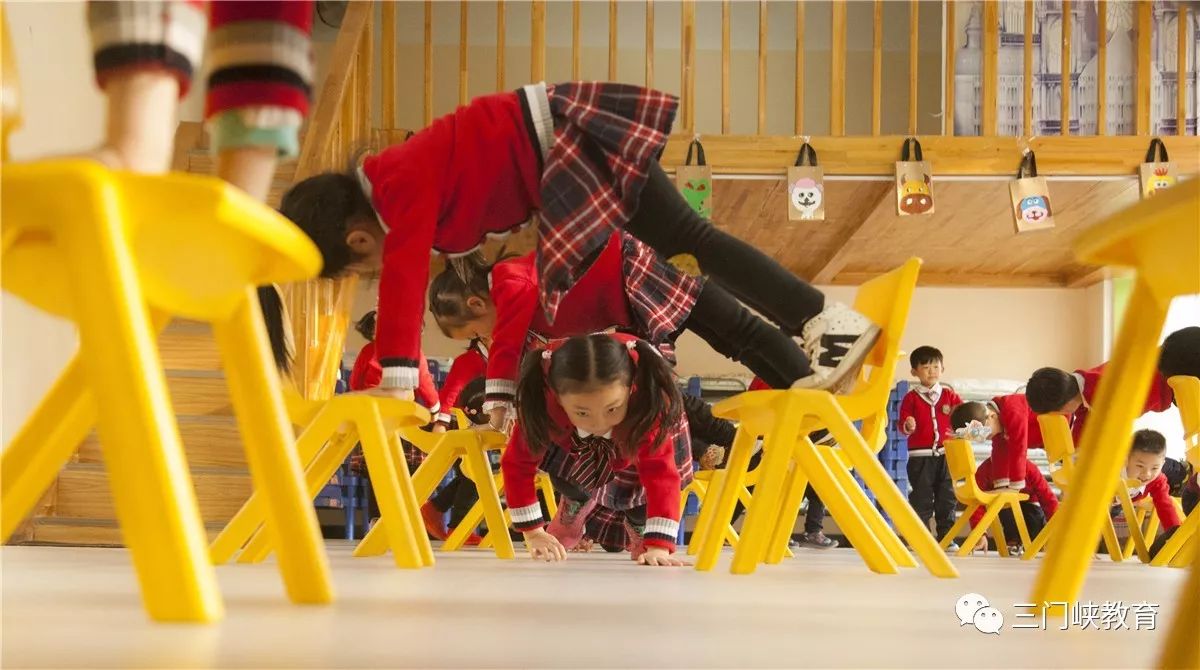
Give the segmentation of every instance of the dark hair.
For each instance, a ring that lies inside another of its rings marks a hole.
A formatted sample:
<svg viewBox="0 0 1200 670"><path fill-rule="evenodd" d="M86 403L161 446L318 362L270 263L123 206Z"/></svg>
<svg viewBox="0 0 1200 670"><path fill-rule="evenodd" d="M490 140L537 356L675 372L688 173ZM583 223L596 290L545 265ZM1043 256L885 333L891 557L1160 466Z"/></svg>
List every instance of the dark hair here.
<svg viewBox="0 0 1200 670"><path fill-rule="evenodd" d="M635 341L638 360L636 369L624 343L608 335L595 334L574 337L556 349L550 359L548 372L543 372L542 352L536 349L525 356L517 390L518 421L531 453L538 456L545 452L552 438L546 395L549 390L557 395L587 391L601 385L619 383L633 387L626 417L614 431L613 438L619 453L626 458L635 457L640 442L659 426L671 426L679 420L683 404L670 367L650 344L642 340Z"/></svg>
<svg viewBox="0 0 1200 670"><path fill-rule="evenodd" d="M1164 436L1160 433L1156 431L1148 429L1143 429L1135 432L1133 436L1133 440L1131 448L1131 452L1140 452L1157 455L1165 453L1166 449L1166 441Z"/></svg>
<svg viewBox="0 0 1200 670"><path fill-rule="evenodd" d="M355 324L355 330L368 341L374 341L375 337L377 316L377 311L373 310L363 315Z"/></svg>
<svg viewBox="0 0 1200 670"><path fill-rule="evenodd" d="M320 250L324 262L321 277L335 278L344 274L347 267L357 259L346 239L350 225L361 220L376 221L375 211L356 177L346 173L325 173L310 177L296 184L284 194L279 211L304 231Z"/></svg>
<svg viewBox="0 0 1200 670"><path fill-rule="evenodd" d="M1025 394L1030 407L1036 414L1043 414L1057 411L1080 394L1080 390L1078 382L1074 376L1060 369L1048 367L1044 367L1035 371L1027 382Z"/></svg>
<svg viewBox="0 0 1200 670"><path fill-rule="evenodd" d="M506 254L502 247L493 262L489 263L481 252L475 252L449 260L445 269L434 278L430 285L428 296L429 308L443 334L450 338L449 330L463 327L477 316L467 307L467 299L473 295L490 300L489 274L497 263L515 257L515 254Z"/></svg>
<svg viewBox="0 0 1200 670"><path fill-rule="evenodd" d="M490 419L489 415L483 411L483 404L485 400L485 377L478 377L467 383L463 388L458 398L457 406L462 409L467 416L468 420L477 425L482 425L488 423ZM458 428L465 428L464 425Z"/></svg>
<svg viewBox="0 0 1200 670"><path fill-rule="evenodd" d="M272 352L273 359L280 373L286 374L290 371L291 355L287 348L286 328L290 326L283 322L282 298L273 285L259 286L257 291L264 322Z"/></svg>
<svg viewBox="0 0 1200 670"><path fill-rule="evenodd" d="M1164 377L1181 376L1189 376L1200 377L1200 326L1190 326L1173 332L1163 341L1159 362L1159 371Z"/></svg>
<svg viewBox="0 0 1200 670"><path fill-rule="evenodd" d="M955 407L951 413L950 419L952 429L956 430L965 427L973 421L986 422L988 413L986 404L978 401L969 401Z"/></svg>
<svg viewBox="0 0 1200 670"><path fill-rule="evenodd" d="M942 352L937 348L930 346L919 346L910 355L910 360L911 368L915 369L924 364L937 362L940 363L944 360Z"/></svg>

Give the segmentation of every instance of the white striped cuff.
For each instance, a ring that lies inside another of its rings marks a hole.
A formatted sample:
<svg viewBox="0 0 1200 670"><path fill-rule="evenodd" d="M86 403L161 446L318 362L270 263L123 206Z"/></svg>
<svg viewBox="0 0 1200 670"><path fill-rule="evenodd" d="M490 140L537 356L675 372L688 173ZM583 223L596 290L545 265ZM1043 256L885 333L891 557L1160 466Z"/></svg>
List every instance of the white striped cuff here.
<svg viewBox="0 0 1200 670"><path fill-rule="evenodd" d="M662 517L651 517L647 521L643 534L645 536L656 535L660 535L668 537L673 541L677 538L679 527L679 521Z"/></svg>
<svg viewBox="0 0 1200 670"><path fill-rule="evenodd" d="M554 125L550 110L547 90L545 82L530 84L523 87L530 109L533 123L537 134L543 161L547 159L554 142Z"/></svg>
<svg viewBox="0 0 1200 670"><path fill-rule="evenodd" d="M427 408L430 414L435 416L440 415L440 411L441 407L440 402L436 402L431 408Z"/></svg>
<svg viewBox="0 0 1200 670"><path fill-rule="evenodd" d="M515 397L517 385L515 381L504 379L492 379L488 378L485 383L485 396L500 396Z"/></svg>
<svg viewBox="0 0 1200 670"><path fill-rule="evenodd" d="M208 20L206 12L192 3L172 2L138 2L130 3L89 6L89 29L94 51L115 47L140 44L163 45L183 56L198 71L203 56Z"/></svg>
<svg viewBox="0 0 1200 670"><path fill-rule="evenodd" d="M305 32L290 24L266 21L244 21L225 25L212 31L209 36L208 68L213 71L225 68L262 65L276 66L292 72L311 85L314 79L315 66L312 59L311 40Z"/></svg>
<svg viewBox="0 0 1200 670"><path fill-rule="evenodd" d="M540 503L535 503L524 507L510 509L510 512L513 524L517 526L526 526L535 525L543 520Z"/></svg>
<svg viewBox="0 0 1200 670"><path fill-rule="evenodd" d="M415 389L419 383L419 372L417 367L392 366L382 368L382 377L380 386L383 388Z"/></svg>
<svg viewBox="0 0 1200 670"><path fill-rule="evenodd" d="M435 416L435 421L439 423L450 424L453 418L451 414L444 412L438 412Z"/></svg>

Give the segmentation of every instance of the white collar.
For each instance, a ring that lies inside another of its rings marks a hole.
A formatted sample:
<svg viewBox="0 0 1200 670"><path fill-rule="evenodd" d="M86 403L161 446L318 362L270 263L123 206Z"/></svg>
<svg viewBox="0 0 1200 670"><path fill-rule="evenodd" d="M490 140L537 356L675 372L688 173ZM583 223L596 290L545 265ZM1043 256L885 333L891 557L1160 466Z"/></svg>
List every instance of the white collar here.
<svg viewBox="0 0 1200 670"><path fill-rule="evenodd" d="M374 207L373 196L373 185L365 173L364 164L361 160L356 169L356 176L362 189L376 216L378 222L384 230L385 234L390 232L390 228L378 212Z"/></svg>
<svg viewBox="0 0 1200 670"><path fill-rule="evenodd" d="M1083 375L1078 372L1072 373L1072 374L1076 381L1079 389L1079 394L1082 401L1082 406L1090 411L1090 405L1087 400L1086 395L1084 392L1085 386L1085 381Z"/></svg>
<svg viewBox="0 0 1200 670"><path fill-rule="evenodd" d="M919 396L926 401L932 404L937 402L940 398L943 389L939 382L935 382L935 384L929 387L924 386L918 382L913 385Z"/></svg>
<svg viewBox="0 0 1200 670"><path fill-rule="evenodd" d="M602 435L595 435L576 427L576 434L581 438L586 438L596 436L605 439L611 439L612 434L612 430Z"/></svg>

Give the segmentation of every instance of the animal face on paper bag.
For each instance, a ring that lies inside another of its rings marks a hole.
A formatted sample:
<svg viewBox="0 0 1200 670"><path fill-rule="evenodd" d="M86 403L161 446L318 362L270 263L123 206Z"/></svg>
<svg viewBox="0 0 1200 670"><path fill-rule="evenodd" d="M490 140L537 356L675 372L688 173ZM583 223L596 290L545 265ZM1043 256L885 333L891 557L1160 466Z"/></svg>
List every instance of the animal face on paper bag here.
<svg viewBox="0 0 1200 670"><path fill-rule="evenodd" d="M1175 184L1175 177L1169 174L1168 168L1159 166L1154 169L1154 177L1150 183L1146 193L1147 196L1153 195L1160 190L1168 188Z"/></svg>
<svg viewBox="0 0 1200 670"><path fill-rule="evenodd" d="M685 182L681 191L689 205L697 212L702 213L709 211L709 196L710 198L709 184L703 181L689 181Z"/></svg>
<svg viewBox="0 0 1200 670"><path fill-rule="evenodd" d="M934 206L930 188L931 180L929 175L923 175L924 180L920 181L913 179L905 178L901 185L900 211L909 214L920 214L928 211Z"/></svg>
<svg viewBox="0 0 1200 670"><path fill-rule="evenodd" d="M792 205L801 214L804 219L811 219L815 217L817 211L820 207L823 199L823 189L821 184L810 178L801 178L789 185L789 194Z"/></svg>
<svg viewBox="0 0 1200 670"><path fill-rule="evenodd" d="M1026 222L1032 224L1036 224L1041 222L1052 214L1047 199L1042 196L1029 196L1022 199L1019 204L1019 210L1021 219Z"/></svg>

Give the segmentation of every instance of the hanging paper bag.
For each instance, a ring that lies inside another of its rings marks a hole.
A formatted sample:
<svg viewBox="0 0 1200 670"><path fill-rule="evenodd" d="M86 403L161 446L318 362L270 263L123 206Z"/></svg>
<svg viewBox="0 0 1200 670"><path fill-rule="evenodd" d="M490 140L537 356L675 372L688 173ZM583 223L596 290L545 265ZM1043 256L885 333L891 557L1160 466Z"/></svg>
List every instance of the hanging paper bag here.
<svg viewBox="0 0 1200 670"><path fill-rule="evenodd" d="M1139 177L1142 199L1147 198L1166 188L1173 186L1177 181L1176 167L1170 161L1165 147L1160 138L1155 137L1151 141L1145 160L1139 167Z"/></svg>
<svg viewBox="0 0 1200 670"><path fill-rule="evenodd" d="M904 143L900 161L896 163L896 191L897 215L904 216L930 214L934 213L934 202L932 191L930 164L923 160L921 145L916 138L907 138ZM914 148L910 159L910 144Z"/></svg>
<svg viewBox="0 0 1200 670"><path fill-rule="evenodd" d="M693 140L689 146L685 164L676 168L676 180L677 186L691 207L704 218L711 218L712 210L712 169L707 165L703 147L698 138ZM693 150L695 150L697 164L693 165Z"/></svg>
<svg viewBox="0 0 1200 670"><path fill-rule="evenodd" d="M788 167L787 184L788 206L788 220L793 221L824 221L823 168L818 166L815 150L806 142L801 145L794 167Z"/></svg>
<svg viewBox="0 0 1200 670"><path fill-rule="evenodd" d="M1046 178L1037 176L1036 160L1033 151L1027 151L1024 155L1017 174L1017 179L1010 184L1010 188L1016 232L1021 233L1050 229L1054 227Z"/></svg>

